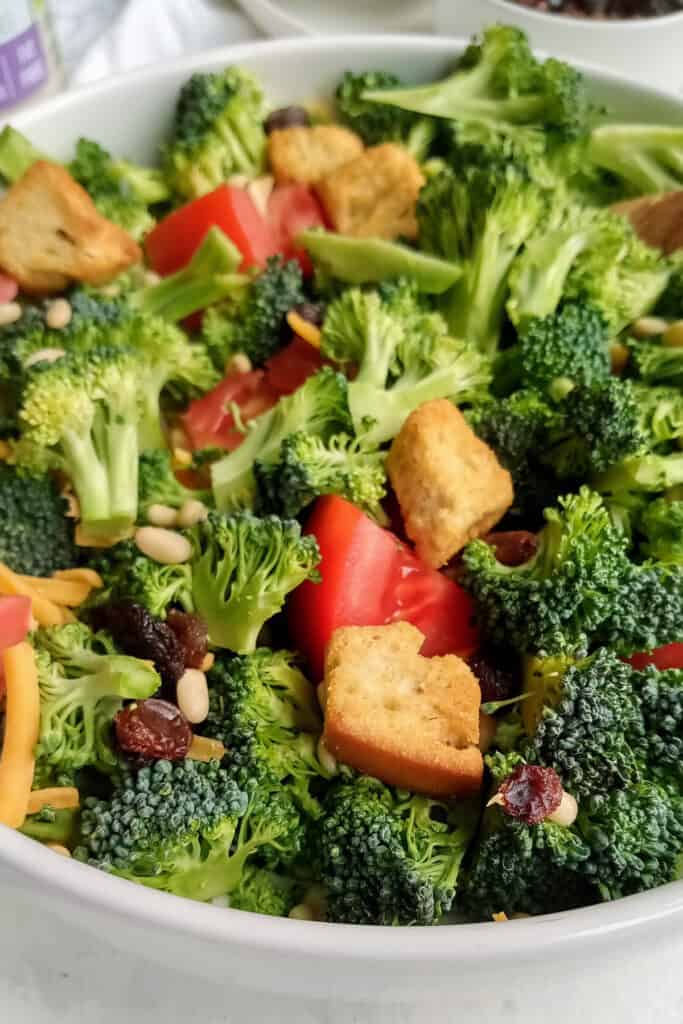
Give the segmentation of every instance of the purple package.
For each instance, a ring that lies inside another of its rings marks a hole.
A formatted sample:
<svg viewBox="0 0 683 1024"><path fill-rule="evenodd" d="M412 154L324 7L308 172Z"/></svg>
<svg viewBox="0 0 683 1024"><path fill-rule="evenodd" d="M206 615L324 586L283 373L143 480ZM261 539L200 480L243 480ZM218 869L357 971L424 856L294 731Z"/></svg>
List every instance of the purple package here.
<svg viewBox="0 0 683 1024"><path fill-rule="evenodd" d="M35 23L29 25L24 31L10 39L3 40L0 34L0 110L13 106L33 93L47 81L48 67L38 27Z"/></svg>

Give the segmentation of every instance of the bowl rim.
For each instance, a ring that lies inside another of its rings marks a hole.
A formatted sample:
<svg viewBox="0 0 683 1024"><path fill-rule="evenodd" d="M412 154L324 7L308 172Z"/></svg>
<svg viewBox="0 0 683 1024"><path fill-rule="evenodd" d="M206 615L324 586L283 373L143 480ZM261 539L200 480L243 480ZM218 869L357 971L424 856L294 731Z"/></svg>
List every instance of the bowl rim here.
<svg viewBox="0 0 683 1024"><path fill-rule="evenodd" d="M667 28L674 22L683 20L683 10L663 15L656 15L646 17L595 19L590 16L574 16L559 12L543 11L528 7L513 0L487 0L490 4L498 8L504 13L515 9L531 20L537 20L545 23L556 22L565 26L570 25L581 31L615 29L620 32L631 31L638 29L660 27Z"/></svg>
<svg viewBox="0 0 683 1024"><path fill-rule="evenodd" d="M186 900L123 880L67 858L61 857L32 839L0 825L0 864L41 886L45 896L98 913L104 911L121 922L155 927L200 940L285 956L303 954L313 960L378 961L400 963L426 959L442 964L479 965L485 955L487 963L524 961L560 951L567 956L576 946L638 934L672 917L683 921L683 882L673 882L659 888L610 903L510 922L507 928L490 928L490 923L441 925L435 928L423 928L417 941L414 929L348 925L267 917ZM467 46L467 39L456 37L363 34L355 36L306 37L225 46L110 77L94 85L88 84L38 104L13 119L17 127L28 132L34 119L60 114L85 102L95 104L99 96L116 92L123 82L142 86L151 80L213 65L270 56L288 58L305 57L312 47L320 54L353 46L356 55L364 50L387 49L407 57L431 53L440 58ZM631 82L624 75L577 60L575 66L608 85L628 87L640 94L671 103L673 97L663 89Z"/></svg>

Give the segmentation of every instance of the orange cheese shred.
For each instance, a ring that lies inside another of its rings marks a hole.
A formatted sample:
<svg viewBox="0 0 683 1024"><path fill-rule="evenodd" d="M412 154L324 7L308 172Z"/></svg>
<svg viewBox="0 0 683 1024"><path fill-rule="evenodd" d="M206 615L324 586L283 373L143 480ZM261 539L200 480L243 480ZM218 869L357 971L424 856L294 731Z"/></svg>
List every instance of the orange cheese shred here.
<svg viewBox="0 0 683 1024"><path fill-rule="evenodd" d="M77 809L80 804L79 791L73 787L53 787L30 791L27 813L32 814L37 813L47 806L57 810Z"/></svg>
<svg viewBox="0 0 683 1024"><path fill-rule="evenodd" d="M23 824L27 813L34 771L34 751L39 737L40 719L40 699L37 668L32 647L26 641L5 650L2 655L6 689L6 707L4 740L0 757L0 824L19 829Z"/></svg>

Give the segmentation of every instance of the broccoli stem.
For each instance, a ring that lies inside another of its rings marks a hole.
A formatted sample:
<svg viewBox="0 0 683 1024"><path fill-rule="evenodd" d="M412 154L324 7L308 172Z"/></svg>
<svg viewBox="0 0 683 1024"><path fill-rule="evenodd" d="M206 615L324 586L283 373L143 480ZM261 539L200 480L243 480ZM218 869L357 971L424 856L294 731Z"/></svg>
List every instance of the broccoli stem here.
<svg viewBox="0 0 683 1024"><path fill-rule="evenodd" d="M33 146L25 136L10 125L6 125L0 134L0 175L7 182L11 184L19 180L24 174L36 161L47 158Z"/></svg>
<svg viewBox="0 0 683 1024"><path fill-rule="evenodd" d="M187 266L157 283L132 294L130 301L140 312L152 316L159 316L172 322L178 322L194 313L226 298L238 294L249 285L249 277L235 273L242 261L242 254L226 235L217 227L211 227Z"/></svg>

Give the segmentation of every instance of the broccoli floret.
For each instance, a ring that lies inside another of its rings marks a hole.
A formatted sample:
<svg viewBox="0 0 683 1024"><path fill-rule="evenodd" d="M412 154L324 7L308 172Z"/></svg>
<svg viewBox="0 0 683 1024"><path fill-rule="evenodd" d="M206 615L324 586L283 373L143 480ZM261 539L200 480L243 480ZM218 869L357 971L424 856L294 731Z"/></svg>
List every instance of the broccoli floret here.
<svg viewBox="0 0 683 1024"><path fill-rule="evenodd" d="M663 885L678 877L679 860L683 846L683 801L679 793L673 793L659 786L645 782L629 788L592 796L580 809L577 828L590 850L590 856L581 866L582 873L597 889L603 900L616 899Z"/></svg>
<svg viewBox="0 0 683 1024"><path fill-rule="evenodd" d="M345 377L329 368L325 368L311 377L292 394L281 398L275 406L251 421L246 436L237 449L211 465L211 474L215 501L218 508L227 511L243 508L253 508L257 495L254 467L256 460L270 462L276 459L283 439L289 435L303 430L310 436L319 436L325 441L336 433L349 431L351 427L347 401L347 382Z"/></svg>
<svg viewBox="0 0 683 1024"><path fill-rule="evenodd" d="M230 659L219 658L209 673L210 695L210 710L201 732L221 741L230 753L230 772L241 787L247 788L250 780L257 780L265 775L284 785L302 810L314 817L320 816L319 805L314 792L316 783L330 776L317 757L317 745L322 725L313 686L293 663L293 655L284 651L273 651L263 648L247 656Z"/></svg>
<svg viewBox="0 0 683 1024"><path fill-rule="evenodd" d="M541 914L565 910L595 902L595 896L591 886L576 872L590 857L589 847L574 830L546 821L531 826L508 816L495 806L485 812L480 834L473 852L462 893L463 906L469 917L490 921L494 914L504 912L509 915L516 913Z"/></svg>
<svg viewBox="0 0 683 1024"><path fill-rule="evenodd" d="M601 626L597 639L601 643L612 648L619 654L629 655L635 652L650 651L660 646L683 640L683 573L679 567L647 562L642 565L629 564L619 583L618 598L609 616Z"/></svg>
<svg viewBox="0 0 683 1024"><path fill-rule="evenodd" d="M683 131L678 125L653 125L612 123L598 126L592 130L586 152L587 158L600 168L607 171L621 182L626 193L638 196L650 193L660 193L679 190L683 187Z"/></svg>
<svg viewBox="0 0 683 1024"><path fill-rule="evenodd" d="M371 71L359 73L346 72L336 91L336 105L340 120L359 135L369 147L385 142L397 142L409 150L419 162L427 158L436 134L436 124L431 118L418 115L366 99L364 93L397 88L403 85L398 77L385 71Z"/></svg>
<svg viewBox="0 0 683 1024"><path fill-rule="evenodd" d="M655 308L656 315L678 321L683 315L683 258L680 252L673 254L670 259L671 273L668 283Z"/></svg>
<svg viewBox="0 0 683 1024"><path fill-rule="evenodd" d="M170 198L170 192L160 170L138 166L125 161L114 160L109 152L94 141L82 138L77 143L75 157L69 165L69 172L88 192L102 215L125 229L136 239L141 239L154 225L155 219L148 207L164 202Z"/></svg>
<svg viewBox="0 0 683 1024"><path fill-rule="evenodd" d="M448 168L430 180L420 193L417 208L421 245L429 251L460 264L464 270L460 280L441 302L450 331L457 337L463 338L491 356L497 349L504 319L510 269L516 256L543 216L546 202L542 190L510 169L500 172L484 168L474 168L460 176Z"/></svg>
<svg viewBox="0 0 683 1024"><path fill-rule="evenodd" d="M132 540L124 540L111 547L92 554L88 565L99 573L103 582L103 588L94 592L89 601L89 606L93 607L124 602L132 602L143 606L155 617L165 619L169 608L179 606L186 612L194 612L192 592L192 573L189 564L164 565L144 556Z"/></svg>
<svg viewBox="0 0 683 1024"><path fill-rule="evenodd" d="M84 354L67 354L53 364L38 364L29 374L24 390L20 416L24 448L19 460L26 459L27 468L47 464L62 471L70 478L79 501L81 520L90 535L111 535L131 526L136 520L137 506L140 412L139 389L142 377L139 357L130 349L101 347Z"/></svg>
<svg viewBox="0 0 683 1024"><path fill-rule="evenodd" d="M634 686L644 724L640 753L645 775L679 794L683 783L683 672L679 670L658 671L653 665L645 667L640 673L634 673Z"/></svg>
<svg viewBox="0 0 683 1024"><path fill-rule="evenodd" d="M557 311L546 316L527 319L520 331L518 343L502 353L495 368L497 390L513 390L520 387L553 393L567 391L573 383L590 384L608 379L611 370L609 348L610 337L606 322L600 310L584 302L572 301L563 304Z"/></svg>
<svg viewBox="0 0 683 1024"><path fill-rule="evenodd" d="M506 566L497 561L493 547L480 540L469 544L464 551L465 572L462 581L476 598L478 617L494 642L503 642L522 652L561 653L581 649L615 609L618 593L629 564L625 553L626 539L621 531L614 527L600 496L584 487L579 494L560 499L559 507L545 510L546 525L540 535L537 553L531 560L518 567Z"/></svg>
<svg viewBox="0 0 683 1024"><path fill-rule="evenodd" d="M664 498L659 498L649 503L644 510L638 522L639 532L644 536L640 546L640 552L646 558L662 563L683 566L683 501L679 500L670 501Z"/></svg>
<svg viewBox="0 0 683 1024"><path fill-rule="evenodd" d="M173 471L171 453L167 450L157 449L144 452L140 459L139 470L139 510L141 515L145 515L152 504L160 504L179 509L187 500L198 500L208 504L212 504L212 495L210 490L194 489L186 487L180 482Z"/></svg>
<svg viewBox="0 0 683 1024"><path fill-rule="evenodd" d="M219 764L186 760L175 762L159 761L136 772L122 771L110 800L90 798L84 802L81 829L84 845L75 851L76 857L121 877L187 898L204 901L228 894L239 885L246 861L257 845L240 841L239 832L248 804L247 796Z"/></svg>
<svg viewBox="0 0 683 1024"><path fill-rule="evenodd" d="M348 386L348 401L356 434L369 446L377 446L393 438L411 412L425 401L437 398L448 398L462 405L484 394L489 378L489 361L473 347L449 337L442 317L421 306L415 286L402 282L383 290L365 292L357 288L350 289L329 306L322 331L322 352L341 363L358 363L358 373Z"/></svg>
<svg viewBox="0 0 683 1024"><path fill-rule="evenodd" d="M326 442L303 431L287 436L283 441L276 461L272 463L257 461L255 469L259 492L259 508L266 512L293 518L297 516L320 495L337 494L346 498L376 520L385 521L381 503L386 494L385 452L369 449L361 442L346 434L335 435Z"/></svg>
<svg viewBox="0 0 683 1024"><path fill-rule="evenodd" d="M317 578L316 568L320 560L319 550L314 536L302 537L300 525L294 520L283 520L273 516L257 518L248 513L230 516L210 511L207 521L198 524L188 535L195 547L191 563L193 596L196 611L207 624L211 644L240 653L255 651L259 633L265 622L280 611L288 593L305 580Z"/></svg>
<svg viewBox="0 0 683 1024"><path fill-rule="evenodd" d="M608 210L602 210L595 214L593 241L577 257L568 276L564 293L565 297L587 302L601 310L607 321L610 331L615 335L639 318L652 310L667 286L671 271L667 262L659 251L648 246L640 239L627 219Z"/></svg>
<svg viewBox="0 0 683 1024"><path fill-rule="evenodd" d="M74 544L72 523L66 516L68 506L53 480L48 475L36 475L21 471L4 463L0 463L0 560L17 573L32 576L47 576L58 570L73 567L76 563L76 552Z"/></svg>
<svg viewBox="0 0 683 1024"><path fill-rule="evenodd" d="M510 513L515 517L524 519L525 523L535 525L542 516L543 509L554 503L558 495L558 485L551 471L541 463L542 454L547 448L550 434L564 425L563 417L548 400L534 391L520 390L502 400L491 399L478 405L468 413L468 420L478 436L493 448L502 464L512 475L514 486L514 503Z"/></svg>
<svg viewBox="0 0 683 1024"><path fill-rule="evenodd" d="M231 301L208 309L203 319L202 338L216 367L222 372L229 358L238 352L246 354L254 365L261 365L280 348L286 337L284 329L286 314L305 301L302 272L297 260L284 262L281 256L270 257L265 269Z"/></svg>
<svg viewBox="0 0 683 1024"><path fill-rule="evenodd" d="M330 920L345 923L385 925L432 925L452 908L461 861L472 834L471 812L466 805L453 806L425 797L394 790L371 778L360 777L351 781L344 780L334 787L325 800L323 816L317 827L316 844L321 876L327 890L327 913Z"/></svg>
<svg viewBox="0 0 683 1024"><path fill-rule="evenodd" d="M265 135L263 124L266 111L264 96L260 85L251 74L239 68L231 67L219 73L194 73L181 89L177 104L171 139L165 150L164 158L167 177L178 197L192 199L210 192L235 174L257 175L263 168L265 151Z"/></svg>
<svg viewBox="0 0 683 1024"><path fill-rule="evenodd" d="M44 843L56 843L71 848L75 841L78 833L78 823L79 813L75 810L60 810L56 811L50 807L44 807L39 813L27 816L19 831L23 834Z"/></svg>
<svg viewBox="0 0 683 1024"><path fill-rule="evenodd" d="M646 341L640 342L629 339L628 344L630 355L630 368L639 379L651 385L666 385L679 388L683 385L683 349L663 345L658 342Z"/></svg>
<svg viewBox="0 0 683 1024"><path fill-rule="evenodd" d="M298 902L304 891L304 886L299 882L284 875L263 869L248 863L244 869L240 883L230 896L230 908L277 917L287 917L290 911Z"/></svg>
<svg viewBox="0 0 683 1024"><path fill-rule="evenodd" d="M524 33L513 27L494 26L484 32L480 41L476 40L470 45L449 77L437 83L405 89L371 89L362 94L362 99L421 114L457 121L511 136L522 129L542 130L562 141L582 136L589 127L591 111L582 76L571 67L552 59L542 63L535 58Z"/></svg>
<svg viewBox="0 0 683 1024"><path fill-rule="evenodd" d="M578 799L638 781L641 774L640 748L644 731L643 715L634 688L634 670L610 651L601 649L587 659L559 667L556 659L529 659L525 674L525 692L532 696L523 703L522 714L532 736L522 747L526 760L554 768L568 791Z"/></svg>
<svg viewBox="0 0 683 1024"><path fill-rule="evenodd" d="M116 653L111 639L105 633L93 633L83 622L39 631L33 635L41 700L40 734L36 750L37 761L54 773L69 774L87 765L92 765L102 771L110 771L117 763L117 756L112 745L111 724L124 699L142 700L150 697L160 688L161 680L150 663Z"/></svg>

